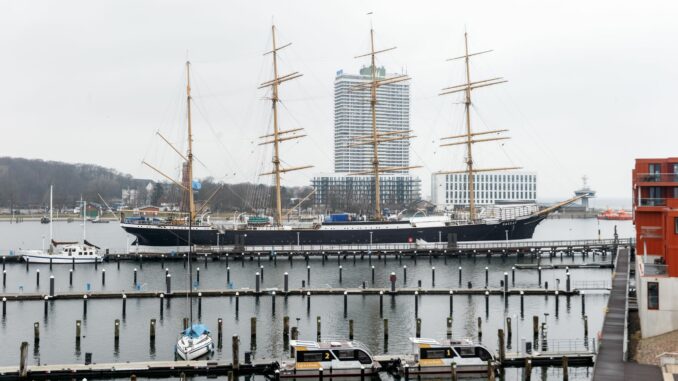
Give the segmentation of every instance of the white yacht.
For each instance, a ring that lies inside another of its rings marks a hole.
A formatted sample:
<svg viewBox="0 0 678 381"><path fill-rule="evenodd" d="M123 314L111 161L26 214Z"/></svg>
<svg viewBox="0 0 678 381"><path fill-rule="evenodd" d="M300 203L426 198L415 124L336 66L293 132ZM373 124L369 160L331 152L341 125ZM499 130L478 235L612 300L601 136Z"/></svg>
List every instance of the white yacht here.
<svg viewBox="0 0 678 381"><path fill-rule="evenodd" d="M214 351L214 342L207 327L201 324L195 324L183 331L176 345L176 354L184 360L194 360Z"/></svg>
<svg viewBox="0 0 678 381"><path fill-rule="evenodd" d="M294 356L292 361L282 361L280 369L280 378L319 377L321 370L324 377L359 377L363 376L369 377L378 373L381 367L379 363L375 361L366 346L360 342L344 340L315 342L311 341L291 340L290 345L293 350Z"/></svg>
<svg viewBox="0 0 678 381"><path fill-rule="evenodd" d="M452 372L452 365L456 363L456 370L458 374L475 374L486 373L488 369L488 361L494 364L495 358L486 347L480 344L476 344L468 339L454 340L446 339L440 340L425 338L411 338L413 358L403 362L401 366L401 374L407 372L409 376L426 377L439 377Z"/></svg>

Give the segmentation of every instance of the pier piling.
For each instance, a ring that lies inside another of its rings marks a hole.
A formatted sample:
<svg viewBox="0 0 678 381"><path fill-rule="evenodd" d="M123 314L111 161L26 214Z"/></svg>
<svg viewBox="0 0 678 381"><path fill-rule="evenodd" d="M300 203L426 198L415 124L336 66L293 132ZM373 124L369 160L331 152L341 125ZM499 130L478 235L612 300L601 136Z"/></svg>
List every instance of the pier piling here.
<svg viewBox="0 0 678 381"><path fill-rule="evenodd" d="M116 347L119 341L120 327L120 321L119 319L115 319L114 324L114 340L116 344Z"/></svg>
<svg viewBox="0 0 678 381"><path fill-rule="evenodd" d="M453 321L451 316L446 318L446 326L447 330L446 331L447 337L449 340L452 336L452 323Z"/></svg>
<svg viewBox="0 0 678 381"><path fill-rule="evenodd" d="M3 288L7 287L6 286L7 273L6 270L3 269ZM3 263L4 265L4 262Z"/></svg>
<svg viewBox="0 0 678 381"><path fill-rule="evenodd" d="M418 295L418 291L416 291L414 292L415 310L415 317L418 317L419 301Z"/></svg>
<svg viewBox="0 0 678 381"><path fill-rule="evenodd" d="M55 279L53 275L51 275L50 278L50 282L49 293L50 297L53 297L55 293Z"/></svg>
<svg viewBox="0 0 678 381"><path fill-rule="evenodd" d="M431 277L432 283L432 287L435 287L435 267L433 266L431 270L432 274Z"/></svg>
<svg viewBox="0 0 678 381"><path fill-rule="evenodd" d="M307 297L307 312L310 312L311 304L311 293L309 290L306 295Z"/></svg>
<svg viewBox="0 0 678 381"><path fill-rule="evenodd" d="M238 373L239 369L239 339L238 335L233 335L232 338L232 366L233 372Z"/></svg>
<svg viewBox="0 0 678 381"><path fill-rule="evenodd" d="M316 338L318 342L321 341L321 317L319 316L317 316L316 321Z"/></svg>
<svg viewBox="0 0 678 381"><path fill-rule="evenodd" d="M4 297L2 299L2 313L3 319L6 315L6 307L7 299L8 298Z"/></svg>
<svg viewBox="0 0 678 381"><path fill-rule="evenodd" d="M289 290L289 275L286 271L284 274L284 290L285 294L287 294Z"/></svg>
<svg viewBox="0 0 678 381"><path fill-rule="evenodd" d="M383 317L383 291L380 291L379 294L379 305L380 317Z"/></svg>
<svg viewBox="0 0 678 381"><path fill-rule="evenodd" d="M311 267L309 266L311 265L307 266L307 283L309 286L310 288L311 271Z"/></svg>
<svg viewBox="0 0 678 381"><path fill-rule="evenodd" d="M482 343L482 318L480 317L477 318L478 334L478 338Z"/></svg>
<svg viewBox="0 0 678 381"><path fill-rule="evenodd" d="M339 282L341 285L343 278L342 280L342 275L343 269L341 265L339 267Z"/></svg>
<svg viewBox="0 0 678 381"><path fill-rule="evenodd" d="M106 269L102 269L101 276L102 286L104 286L106 281Z"/></svg>
<svg viewBox="0 0 678 381"><path fill-rule="evenodd" d="M403 284L405 285L407 282L407 267L405 264L403 267Z"/></svg>
<svg viewBox="0 0 678 381"><path fill-rule="evenodd" d="M489 267L486 266L485 269L485 288L488 288L489 286Z"/></svg>
<svg viewBox="0 0 678 381"><path fill-rule="evenodd" d="M353 340L354 336L354 323L353 319L350 319L349 322L349 340Z"/></svg>
<svg viewBox="0 0 678 381"><path fill-rule="evenodd" d="M69 269L69 286L72 286L73 282L73 269Z"/></svg>
<svg viewBox="0 0 678 381"><path fill-rule="evenodd" d="M458 283L460 287L462 283L462 268L460 265L458 268L458 278L459 280ZM460 256L459 258L461 258Z"/></svg>
<svg viewBox="0 0 678 381"><path fill-rule="evenodd" d="M499 358L502 363L505 359L505 343L504 330L499 328L498 333L499 354Z"/></svg>
<svg viewBox="0 0 678 381"><path fill-rule="evenodd" d="M83 295L83 319L86 319L87 313L87 295Z"/></svg>
<svg viewBox="0 0 678 381"><path fill-rule="evenodd" d="M133 270L133 284L136 289L137 281L137 270L135 267Z"/></svg>
<svg viewBox="0 0 678 381"><path fill-rule="evenodd" d="M198 292L198 319L200 319L202 314L202 293L200 292Z"/></svg>
<svg viewBox="0 0 678 381"><path fill-rule="evenodd" d="M160 319L164 318L163 317L164 311L164 294L161 293L159 296L159 301Z"/></svg>
<svg viewBox="0 0 678 381"><path fill-rule="evenodd" d="M346 291L344 291L343 301L344 317L348 316L347 315L348 296L348 292Z"/></svg>
<svg viewBox="0 0 678 381"><path fill-rule="evenodd" d="M586 314L586 304L585 299L586 301L586 296L585 294L581 294L581 310L582 316L585 316Z"/></svg>
<svg viewBox="0 0 678 381"><path fill-rule="evenodd" d="M562 365L563 381L568 381L569 379L568 359L568 357L567 356L563 356L562 361Z"/></svg>
<svg viewBox="0 0 678 381"><path fill-rule="evenodd" d="M123 320L126 316L126 305L127 297L124 293L122 296L122 314Z"/></svg>
<svg viewBox="0 0 678 381"><path fill-rule="evenodd" d="M27 362L28 348L28 342L23 342L21 343L20 350L20 355L19 376L22 378L26 378L28 374Z"/></svg>
<svg viewBox="0 0 678 381"><path fill-rule="evenodd" d="M257 297L260 292L260 274L261 273L257 272L255 274L255 291L257 295Z"/></svg>
<svg viewBox="0 0 678 381"><path fill-rule="evenodd" d="M48 313L48 306L49 296L45 296L44 299L44 316L47 317Z"/></svg>
<svg viewBox="0 0 678 381"><path fill-rule="evenodd" d="M506 344L506 348L510 349L512 345L512 323L511 325L512 320L511 317L507 317L506 319L507 337Z"/></svg>
<svg viewBox="0 0 678 381"><path fill-rule="evenodd" d="M530 358L526 358L525 360L524 373L524 381L529 381L531 380L532 366L532 362Z"/></svg>
<svg viewBox="0 0 678 381"><path fill-rule="evenodd" d="M40 326L39 322L34 322L34 343L38 343L40 340L40 331L39 326Z"/></svg>
<svg viewBox="0 0 678 381"><path fill-rule="evenodd" d="M588 337L588 319L586 315L585 314L583 318L584 328L584 338L587 339Z"/></svg>
<svg viewBox="0 0 678 381"><path fill-rule="evenodd" d="M250 332L251 344L251 348L256 348L257 328L257 321L256 317L251 317L250 322Z"/></svg>
<svg viewBox="0 0 678 381"><path fill-rule="evenodd" d="M166 277L166 293L167 295L171 295L171 274L167 274Z"/></svg>
<svg viewBox="0 0 678 381"><path fill-rule="evenodd" d="M80 341L81 335L81 320L76 320L75 329L75 334L76 344Z"/></svg>
<svg viewBox="0 0 678 381"><path fill-rule="evenodd" d="M536 315L534 315L533 318L533 342L536 343L537 343L539 330L539 317Z"/></svg>
<svg viewBox="0 0 678 381"><path fill-rule="evenodd" d="M186 330L188 328L189 324L189 319L184 317L182 320L182 328L183 326L182 330Z"/></svg>
<svg viewBox="0 0 678 381"><path fill-rule="evenodd" d="M388 343L389 333L388 319L383 319L383 326L384 336L384 340L385 344L387 341Z"/></svg>
<svg viewBox="0 0 678 381"><path fill-rule="evenodd" d="M40 284L40 269L36 269L36 288L38 288L39 290Z"/></svg>
<svg viewBox="0 0 678 381"><path fill-rule="evenodd" d="M415 334L417 338L420 338L421 336L421 318L416 318L416 330Z"/></svg>
<svg viewBox="0 0 678 381"><path fill-rule="evenodd" d="M285 349L286 351L288 346L289 338L289 332L290 328L289 323L289 316L284 316L283 319L283 338Z"/></svg>
<svg viewBox="0 0 678 381"><path fill-rule="evenodd" d="M156 319L150 319L149 330L149 338L151 345L155 341L156 333Z"/></svg>
<svg viewBox="0 0 678 381"><path fill-rule="evenodd" d="M373 285L375 281L375 268L372 264L371 269L371 279Z"/></svg>
<svg viewBox="0 0 678 381"><path fill-rule="evenodd" d="M223 320L222 318L218 318L217 323L217 346L220 350L223 346Z"/></svg>
<svg viewBox="0 0 678 381"><path fill-rule="evenodd" d="M200 268L198 267L196 267L196 281L199 285L200 281Z"/></svg>

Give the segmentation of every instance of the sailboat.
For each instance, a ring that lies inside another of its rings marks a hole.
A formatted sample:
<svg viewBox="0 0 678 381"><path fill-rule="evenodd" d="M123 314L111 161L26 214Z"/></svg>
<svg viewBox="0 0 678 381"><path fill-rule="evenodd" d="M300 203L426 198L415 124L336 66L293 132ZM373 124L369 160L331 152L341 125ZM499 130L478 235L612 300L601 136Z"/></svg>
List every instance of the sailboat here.
<svg viewBox="0 0 678 381"><path fill-rule="evenodd" d="M375 75L375 56L396 48L376 49L374 42L374 30L370 29L371 52L356 57L370 57L372 74L369 81L356 85L357 89L369 90L372 119L371 134L359 138L352 144L373 146L373 158L372 169L352 175L374 175L374 214L371 221L333 221L320 216L311 223L290 223L284 221L281 194L281 174L311 167L305 166L282 168L279 147L282 142L303 137L300 128L280 130L276 107L279 100L279 85L302 76L296 72L279 76L277 64L278 52L291 44L277 45L274 25L272 31L272 50L266 53L272 55L274 79L261 84L260 88L270 87L272 91L273 133L260 137L266 139L259 144L273 144L273 170L265 175L275 175L275 215L273 223L258 223L243 222L230 225L216 225L203 218L198 220L191 214L192 227L175 223L176 221L157 219L153 220L133 218L121 220L121 226L126 232L135 236L139 245L154 246L183 246L187 241L187 235L191 234L193 245L226 245L270 247L286 245L302 246L307 245L401 244L454 243L458 241L480 241L531 239L537 226L550 213L582 197L578 196L541 210L536 205L509 207L499 207L494 210L479 210L475 198L477 191L475 175L480 172L515 169L510 168L479 169L474 166L472 148L474 144L487 141L505 139L501 137L484 139L482 135L502 132L506 130L480 132L472 130L470 117L471 93L475 89L505 82L501 79L472 81L469 69L469 58L485 52L469 53L467 36L465 34L465 54L453 60L462 59L466 62L466 77L464 83L444 89L441 95L461 92L465 93L466 129L464 134L443 138L451 140L449 146L465 146L467 150L466 168L458 171L439 172L445 174L459 173L465 175L469 197L469 207L467 212L420 218L416 217L393 221L384 219L381 202L380 176L385 173L394 172L414 167L381 167L378 145L388 141L410 139L410 131L384 132L377 127L377 90L380 86L408 80L407 76L380 78Z"/></svg>
<svg viewBox="0 0 678 381"><path fill-rule="evenodd" d="M24 260L33 263L69 264L78 263L91 263L103 261L103 257L97 253L98 247L90 243L86 239L86 213L83 211L83 241L82 245L76 242L58 242L53 239L53 186L50 186L50 214L49 218L50 240L50 247L46 250L21 250L20 254ZM83 202L83 209L86 210L85 206L87 202ZM59 247L58 251L55 250Z"/></svg>
<svg viewBox="0 0 678 381"><path fill-rule="evenodd" d="M189 231L189 249L187 259L188 263L189 281L189 327L182 331L176 345L176 352L178 356L184 360L193 360L209 354L214 351L214 343L209 330L204 324L193 324L193 298L192 293L193 289L191 256L192 248Z"/></svg>

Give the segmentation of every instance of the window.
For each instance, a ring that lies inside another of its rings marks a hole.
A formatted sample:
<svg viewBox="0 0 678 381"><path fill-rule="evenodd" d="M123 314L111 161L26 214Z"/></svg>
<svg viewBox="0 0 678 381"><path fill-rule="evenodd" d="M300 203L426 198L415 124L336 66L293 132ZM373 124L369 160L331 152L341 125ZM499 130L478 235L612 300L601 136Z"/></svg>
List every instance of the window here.
<svg viewBox="0 0 678 381"><path fill-rule="evenodd" d="M650 310L659 310L659 286L658 282L648 282L648 295L647 308Z"/></svg>
<svg viewBox="0 0 678 381"><path fill-rule="evenodd" d="M335 350L334 353L337 358L342 361L348 361L355 360L356 358L355 354L355 350Z"/></svg>
<svg viewBox="0 0 678 381"><path fill-rule="evenodd" d="M420 351L421 359L433 359L454 358L454 352L449 348L421 348Z"/></svg>
<svg viewBox="0 0 678 381"><path fill-rule="evenodd" d="M330 351L297 351L297 362L311 362L332 361L332 356Z"/></svg>
<svg viewBox="0 0 678 381"><path fill-rule="evenodd" d="M357 350L357 355L358 361L362 364L372 364L372 360L368 354L361 350Z"/></svg>
<svg viewBox="0 0 678 381"><path fill-rule="evenodd" d="M660 181L661 165L659 164L649 164L649 181Z"/></svg>

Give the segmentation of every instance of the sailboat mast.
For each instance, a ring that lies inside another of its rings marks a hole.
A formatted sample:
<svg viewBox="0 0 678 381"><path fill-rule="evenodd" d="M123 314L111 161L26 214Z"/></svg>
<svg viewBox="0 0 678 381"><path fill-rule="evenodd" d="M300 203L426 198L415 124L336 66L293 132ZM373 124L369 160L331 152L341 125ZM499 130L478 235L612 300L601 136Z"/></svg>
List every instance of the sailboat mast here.
<svg viewBox="0 0 678 381"><path fill-rule="evenodd" d="M466 81L465 102L466 124L466 129L467 137L466 135L467 157L467 167L469 203L469 217L470 221L474 221L476 216L475 205L475 185L473 167L472 144L472 137L470 111L471 99L471 86L470 73L469 56L467 32L464 33L465 51Z"/></svg>
<svg viewBox="0 0 678 381"><path fill-rule="evenodd" d="M86 239L86 201L84 201L82 202L83 212L83 244Z"/></svg>
<svg viewBox="0 0 678 381"><path fill-rule="evenodd" d="M192 265L191 257L192 247L191 233L192 227L192 219L189 219L189 224L188 235L187 239L189 248L188 249L188 254L187 261L188 259L189 281L189 315L190 323L189 327L192 331L193 323L193 300L192 296L193 288Z"/></svg>
<svg viewBox="0 0 678 381"><path fill-rule="evenodd" d="M195 209L194 196L192 184L193 178L193 165L192 142L192 130L191 107L191 103L192 99L191 95L190 76L190 62L186 61L187 83L187 117L188 143L187 164L189 211L189 220L192 221L195 219Z"/></svg>
<svg viewBox="0 0 678 381"><path fill-rule="evenodd" d="M272 54L273 60L274 80L272 84L272 98L271 96L273 115L273 139L274 151L272 163L274 167L276 198L276 217L275 221L277 225L282 225L282 211L281 188L280 170L279 147L279 136L278 121L277 104L279 100L278 95L278 85L277 48L276 44L275 25L272 25L271 29L272 35Z"/></svg>
<svg viewBox="0 0 678 381"><path fill-rule="evenodd" d="M370 30L371 56L371 99L370 101L372 118L372 122L373 158L373 167L375 190L375 208L376 218L378 221L382 220L381 202L380 185L378 147L378 138L376 122L377 85L374 40L374 31L372 27Z"/></svg>
<svg viewBox="0 0 678 381"><path fill-rule="evenodd" d="M50 224L49 228L50 234L50 246L53 239L53 185L50 185Z"/></svg>

